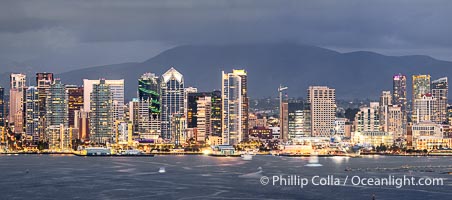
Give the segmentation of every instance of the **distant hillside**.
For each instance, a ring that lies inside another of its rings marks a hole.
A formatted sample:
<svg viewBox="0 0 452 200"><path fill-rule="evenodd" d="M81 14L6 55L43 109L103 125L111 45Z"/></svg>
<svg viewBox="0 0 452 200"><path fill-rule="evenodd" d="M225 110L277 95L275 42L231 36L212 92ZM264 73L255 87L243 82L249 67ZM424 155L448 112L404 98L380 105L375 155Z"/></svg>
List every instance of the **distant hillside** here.
<svg viewBox="0 0 452 200"><path fill-rule="evenodd" d="M126 82L126 97L129 99L136 96L137 78L144 72L156 73L160 75L173 66L184 75L186 85L197 87L201 91L219 89L221 84L221 70L229 71L234 68L243 68L248 71L249 85L249 95L253 97L276 96L279 84L288 85L289 93L292 97L306 96L306 90L309 85L327 85L337 89L337 97L342 99L361 98L378 98L381 90L390 90L392 86L392 75L399 72L409 75L421 73L430 73L435 78L452 75L452 62L437 60L427 56L387 56L371 52L361 52L341 53L327 49L308 45L284 44L252 44L248 45L189 45L176 47L166 51L142 63L127 63L87 68L68 72L56 76L62 78L63 82L73 84L81 84L83 78L96 79L101 78L115 79L124 78ZM4 75L0 83L5 84Z"/></svg>

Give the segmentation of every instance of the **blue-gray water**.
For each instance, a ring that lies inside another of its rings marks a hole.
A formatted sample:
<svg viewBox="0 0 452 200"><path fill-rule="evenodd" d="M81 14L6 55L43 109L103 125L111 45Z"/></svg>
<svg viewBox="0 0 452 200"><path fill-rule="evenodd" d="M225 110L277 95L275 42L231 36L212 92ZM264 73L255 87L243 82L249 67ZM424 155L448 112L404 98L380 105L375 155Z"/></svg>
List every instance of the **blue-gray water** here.
<svg viewBox="0 0 452 200"><path fill-rule="evenodd" d="M318 158L323 167L304 167L308 162L308 158L297 158L266 156L255 156L252 161L244 161L240 158L223 158L203 156L166 156L144 157L86 157L51 155L0 155L0 199L361 199L371 199L374 193L376 199L450 199L452 195L452 176L441 172L452 171L448 166L452 166L452 157L386 157L344 158ZM261 185L260 177L264 175L269 177L281 174L292 174L310 178L316 175L323 176L332 175L342 179L346 176L358 175L364 177L387 177L391 174L397 176L409 175L419 177L445 178L444 186L427 186L405 187L398 189L393 186L353 186L348 184L344 186L315 186L309 185L302 189L297 186L281 186ZM401 169L403 165L416 166L422 166L428 168L411 168L407 170ZM366 171L345 171L346 167ZM158 173L161 167L165 167L166 173ZM262 167L263 173L257 173L258 167ZM384 170L380 168L393 168L399 170Z"/></svg>

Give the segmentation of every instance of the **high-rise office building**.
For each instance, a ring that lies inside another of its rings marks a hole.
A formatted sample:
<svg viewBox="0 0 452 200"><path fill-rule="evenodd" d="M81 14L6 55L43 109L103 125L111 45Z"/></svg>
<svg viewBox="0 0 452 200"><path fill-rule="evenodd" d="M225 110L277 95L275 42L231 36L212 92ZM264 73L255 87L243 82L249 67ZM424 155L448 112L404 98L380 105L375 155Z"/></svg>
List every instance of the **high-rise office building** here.
<svg viewBox="0 0 452 200"><path fill-rule="evenodd" d="M330 88L325 86L310 86L308 90L308 101L311 107L311 132L312 136L330 136L334 131L334 123L336 118L335 116L336 114L335 89Z"/></svg>
<svg viewBox="0 0 452 200"><path fill-rule="evenodd" d="M9 115L9 123L13 125L14 125L14 132L17 133L23 133L24 131L24 95L26 87L26 75L24 74L11 74L10 77L10 92Z"/></svg>
<svg viewBox="0 0 452 200"><path fill-rule="evenodd" d="M2 127L6 126L6 121L5 98L4 88L0 87L0 127Z"/></svg>
<svg viewBox="0 0 452 200"><path fill-rule="evenodd" d="M124 101L125 103L124 96L124 79L119 79L121 80L102 80L106 83L105 84L109 86L113 96L113 102L112 100L113 108L113 119L116 120L124 120ZM93 85L96 84L100 84L100 80L92 80L84 79L83 81L84 93L84 109L86 112L90 112L91 110L90 106L91 102L91 94L93 90Z"/></svg>
<svg viewBox="0 0 452 200"><path fill-rule="evenodd" d="M412 98L411 121L416 123L418 120L416 119L417 115L416 110L417 112L417 108L415 108L416 101L422 99L422 96L428 93L431 93L430 84L430 75L413 75L412 78Z"/></svg>
<svg viewBox="0 0 452 200"><path fill-rule="evenodd" d="M138 81L138 99L141 101L149 101L150 103L150 114L153 121L161 123L160 122L161 107L160 92L161 86L159 77L152 73L146 73L142 75Z"/></svg>
<svg viewBox="0 0 452 200"><path fill-rule="evenodd" d="M434 103L433 104L433 111L432 121L436 123L442 123L447 122L447 115L448 93L448 80L447 77L445 77L435 80L433 80L431 85L432 95L435 99Z"/></svg>
<svg viewBox="0 0 452 200"><path fill-rule="evenodd" d="M398 74L393 76L393 96L392 101L393 101L392 105L398 105L401 107L402 113L402 126L405 133L406 131L408 114L407 109L408 104L407 97L407 81L406 76L401 74Z"/></svg>
<svg viewBox="0 0 452 200"><path fill-rule="evenodd" d="M222 123L223 127L222 134L224 144L233 145L240 143L242 140L246 139L248 131L248 107L247 84L247 74L245 70L234 70L230 73L222 72L222 117Z"/></svg>
<svg viewBox="0 0 452 200"><path fill-rule="evenodd" d="M310 105L309 103L301 102L289 102L288 105L288 135L290 139L296 138L299 137L307 137L311 136L311 126Z"/></svg>
<svg viewBox="0 0 452 200"><path fill-rule="evenodd" d="M109 85L106 80L101 79L98 83L94 83L90 89L91 92L90 97L90 133L89 138L92 143L97 143L104 144L108 142L113 142L113 133L114 117L112 114L114 110L113 95L110 83Z"/></svg>
<svg viewBox="0 0 452 200"><path fill-rule="evenodd" d="M198 141L204 141L205 138L212 135L212 123L211 119L212 115L212 102L213 92L202 92L200 93L189 93L187 96L187 113L186 115L187 119L186 124L187 122L187 128L196 128L197 137Z"/></svg>
<svg viewBox="0 0 452 200"><path fill-rule="evenodd" d="M161 82L161 108L162 112L161 119L161 135L163 139L172 140L172 137L175 132L171 130L174 126L171 125L172 121L174 121L170 119L176 114L183 115L185 111L184 104L184 82L183 75L176 70L172 67L166 72L162 75Z"/></svg>
<svg viewBox="0 0 452 200"><path fill-rule="evenodd" d="M68 113L69 127L76 127L74 126L76 119L75 111L79 111L83 109L84 101L84 88L82 87L77 86L73 85L67 85L66 87L68 95Z"/></svg>
<svg viewBox="0 0 452 200"><path fill-rule="evenodd" d="M46 101L48 90L53 83L54 81L54 74L52 73L42 72L44 73L36 73L36 83L38 91L39 105L39 133L41 138L44 138L44 136L46 125Z"/></svg>
<svg viewBox="0 0 452 200"><path fill-rule="evenodd" d="M392 104L392 97L390 91L383 91L380 97L379 106L380 124L383 131L388 132L388 110L389 108Z"/></svg>
<svg viewBox="0 0 452 200"><path fill-rule="evenodd" d="M211 114L210 118L211 124L211 136L216 136L221 137L222 135L222 100L221 91L216 90L212 92L211 101L212 99L211 106Z"/></svg>
<svg viewBox="0 0 452 200"><path fill-rule="evenodd" d="M55 126L59 126L62 124L66 129L69 125L68 112L68 96L67 92L66 87L59 79L55 79L53 83L48 90L46 101L46 127Z"/></svg>
<svg viewBox="0 0 452 200"><path fill-rule="evenodd" d="M36 142L38 141L40 136L39 127L39 116L40 112L39 107L39 92L37 88L32 86L27 88L26 93L26 114L26 130L27 140L31 141Z"/></svg>

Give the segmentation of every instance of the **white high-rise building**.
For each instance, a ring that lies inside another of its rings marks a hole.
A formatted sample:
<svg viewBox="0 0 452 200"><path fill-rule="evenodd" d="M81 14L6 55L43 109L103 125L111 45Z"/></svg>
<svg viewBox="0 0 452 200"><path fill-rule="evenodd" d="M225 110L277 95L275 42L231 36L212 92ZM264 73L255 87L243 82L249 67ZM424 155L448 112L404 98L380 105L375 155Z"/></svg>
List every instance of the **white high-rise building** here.
<svg viewBox="0 0 452 200"><path fill-rule="evenodd" d="M416 99L416 100L413 104L413 119L415 119L414 123L418 123L426 121L430 121L432 120L433 110L433 105L436 100L430 93L429 93L422 95L420 99Z"/></svg>
<svg viewBox="0 0 452 200"><path fill-rule="evenodd" d="M234 145L240 143L247 136L248 126L248 108L247 85L247 74L245 70L234 70L230 73L222 72L222 99L223 109L222 120L223 128L222 132L223 136L223 144Z"/></svg>
<svg viewBox="0 0 452 200"><path fill-rule="evenodd" d="M119 79L121 80L105 80L105 84L109 85L111 91L113 95L113 116L114 120L124 120L124 79ZM96 84L100 84L100 80L92 80L84 79L83 81L84 93L84 109L86 112L90 112L91 110L90 108L91 96L90 96L93 90L93 85Z"/></svg>
<svg viewBox="0 0 452 200"><path fill-rule="evenodd" d="M171 140L173 136L174 132L172 128L176 126L171 125L172 121L172 117L176 115L183 115L185 111L184 104L184 82L183 75L176 70L172 67L166 72L162 75L161 82L161 114L161 135L163 139Z"/></svg>
<svg viewBox="0 0 452 200"><path fill-rule="evenodd" d="M336 116L335 89L330 88L325 86L310 86L308 90L308 101L311 106L311 130L312 136L329 136L334 132Z"/></svg>

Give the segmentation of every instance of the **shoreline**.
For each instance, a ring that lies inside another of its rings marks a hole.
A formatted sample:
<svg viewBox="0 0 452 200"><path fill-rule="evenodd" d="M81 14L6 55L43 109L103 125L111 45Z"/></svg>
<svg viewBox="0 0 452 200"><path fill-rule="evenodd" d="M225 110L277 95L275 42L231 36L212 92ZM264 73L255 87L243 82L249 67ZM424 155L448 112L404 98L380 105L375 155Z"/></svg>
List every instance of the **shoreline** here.
<svg viewBox="0 0 452 200"><path fill-rule="evenodd" d="M223 157L240 157L242 154L225 155L217 154L205 154L201 152L173 152L175 153L167 152L163 152L149 153L138 155L122 155L118 154L112 155L81 155L77 153L69 152L1 152L0 155L71 155L85 157L152 157L156 155L177 156L182 156L189 155L200 156ZM447 153L443 154L439 153L427 154L400 154L378 153L361 153L361 155L317 155L317 157L340 157L361 158L367 156L378 156L399 157L452 157L452 154ZM308 154L299 155L283 154L275 154L275 155L268 153L259 153L255 155L266 156L294 157L312 157Z"/></svg>

